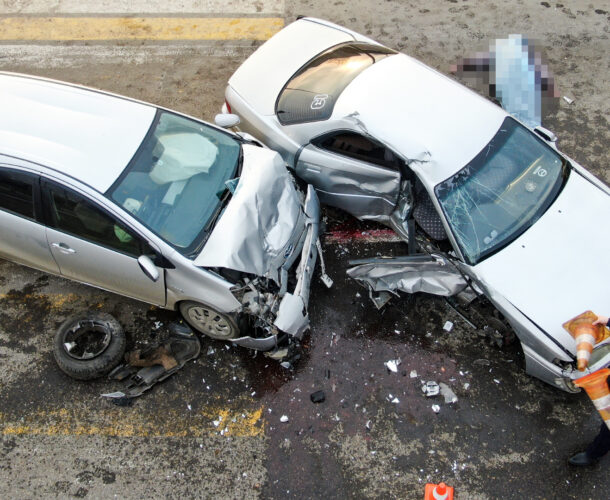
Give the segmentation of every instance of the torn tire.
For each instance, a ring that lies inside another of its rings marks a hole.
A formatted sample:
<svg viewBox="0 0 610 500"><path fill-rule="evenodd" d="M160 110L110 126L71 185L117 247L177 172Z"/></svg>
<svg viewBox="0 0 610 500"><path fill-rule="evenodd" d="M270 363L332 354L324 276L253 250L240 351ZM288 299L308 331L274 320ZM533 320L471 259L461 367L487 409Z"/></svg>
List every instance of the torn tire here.
<svg viewBox="0 0 610 500"><path fill-rule="evenodd" d="M68 318L57 330L54 343L54 357L60 369L70 377L80 380L90 380L107 374L122 361L126 347L126 336L119 322L110 314L98 312L88 312L74 315Z"/></svg>

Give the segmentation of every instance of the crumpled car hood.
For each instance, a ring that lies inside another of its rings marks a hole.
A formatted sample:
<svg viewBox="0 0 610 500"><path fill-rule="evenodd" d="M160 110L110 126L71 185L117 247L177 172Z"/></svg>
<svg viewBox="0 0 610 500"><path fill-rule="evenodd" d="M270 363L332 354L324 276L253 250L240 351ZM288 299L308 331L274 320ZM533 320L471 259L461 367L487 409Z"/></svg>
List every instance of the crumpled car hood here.
<svg viewBox="0 0 610 500"><path fill-rule="evenodd" d="M203 249L194 261L194 265L208 267L222 267L268 277L278 282L278 269L293 249L294 239L300 235L304 227L304 220L300 198L284 163L279 154L271 150L249 145L243 145L243 168L235 193L217 222Z"/></svg>
<svg viewBox="0 0 610 500"><path fill-rule="evenodd" d="M608 278L610 274L610 231L608 227L608 216L610 212L610 196L573 170L569 180L556 201L538 221L522 235L507 247L475 266L476 274L488 285L503 296L535 323L571 352L575 352L575 340L561 327L562 323L587 310L606 315L610 312L610 304L608 300Z"/></svg>

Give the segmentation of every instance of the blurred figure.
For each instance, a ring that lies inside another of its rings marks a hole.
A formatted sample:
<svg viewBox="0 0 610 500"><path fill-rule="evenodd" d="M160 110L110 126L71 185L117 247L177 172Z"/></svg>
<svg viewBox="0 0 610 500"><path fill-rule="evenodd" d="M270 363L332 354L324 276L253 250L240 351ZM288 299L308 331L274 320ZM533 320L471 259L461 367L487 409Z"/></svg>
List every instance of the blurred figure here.
<svg viewBox="0 0 610 500"><path fill-rule="evenodd" d="M474 78L477 83L486 85L490 96L496 99L505 110L532 128L542 124L542 116L548 114L557 106L559 93L554 84L554 79L544 59L541 51L533 40L518 34L511 34L508 38L498 39L490 43L489 52L477 52L474 58L466 58L451 67L451 71L461 77Z"/></svg>

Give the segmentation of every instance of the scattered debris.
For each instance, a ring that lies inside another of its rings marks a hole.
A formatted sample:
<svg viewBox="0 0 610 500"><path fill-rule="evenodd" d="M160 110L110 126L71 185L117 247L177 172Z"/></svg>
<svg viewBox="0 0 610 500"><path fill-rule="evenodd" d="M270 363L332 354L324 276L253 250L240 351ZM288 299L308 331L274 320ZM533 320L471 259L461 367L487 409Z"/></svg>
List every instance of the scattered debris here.
<svg viewBox="0 0 610 500"><path fill-rule="evenodd" d="M400 366L401 360L399 359L395 359L397 360L389 360L384 363L386 367L390 372L395 373L399 370L397 368L399 364Z"/></svg>
<svg viewBox="0 0 610 500"><path fill-rule="evenodd" d="M397 397L395 397L390 401L394 404L396 404L400 403L400 401Z"/></svg>
<svg viewBox="0 0 610 500"><path fill-rule="evenodd" d="M496 379L493 379L493 380L496 384L500 384L501 383L500 380Z"/></svg>
<svg viewBox="0 0 610 500"><path fill-rule="evenodd" d="M450 404L456 403L458 400L457 396L455 394L452 390L448 385L444 383L439 383L440 389L440 394L444 396L445 402L445 403Z"/></svg>
<svg viewBox="0 0 610 500"><path fill-rule="evenodd" d="M366 429L370 431L372 426L371 421L372 420L367 420L366 424L365 425Z"/></svg>
<svg viewBox="0 0 610 500"><path fill-rule="evenodd" d="M446 321L443 327L443 331L444 330L448 332L450 332L451 331L453 327L453 323L450 321Z"/></svg>
<svg viewBox="0 0 610 500"><path fill-rule="evenodd" d="M325 395L324 391L320 390L311 394L310 397L312 403L321 403L325 401Z"/></svg>
<svg viewBox="0 0 610 500"><path fill-rule="evenodd" d="M435 413L439 413L440 411L440 406L436 404L434 405L431 406L431 407L434 412Z"/></svg>
<svg viewBox="0 0 610 500"><path fill-rule="evenodd" d="M468 390L470 387L470 383L464 383L463 386L464 390Z"/></svg>
<svg viewBox="0 0 610 500"><path fill-rule="evenodd" d="M418 376L418 374L416 370L412 370L410 373L410 378L417 378Z"/></svg>
<svg viewBox="0 0 610 500"><path fill-rule="evenodd" d="M491 364L489 360L485 359L478 359L474 361L473 364L481 366L488 366Z"/></svg>
<svg viewBox="0 0 610 500"><path fill-rule="evenodd" d="M422 386L422 390L426 396L426 397L430 397L437 396L440 392L440 388L437 382L433 381L427 381L429 382L425 382Z"/></svg>
<svg viewBox="0 0 610 500"><path fill-rule="evenodd" d="M566 96L563 96L563 100L568 104L571 105L574 101L574 100Z"/></svg>
<svg viewBox="0 0 610 500"><path fill-rule="evenodd" d="M286 415L282 415L280 418L280 422L285 423L287 423L289 421L289 417Z"/></svg>

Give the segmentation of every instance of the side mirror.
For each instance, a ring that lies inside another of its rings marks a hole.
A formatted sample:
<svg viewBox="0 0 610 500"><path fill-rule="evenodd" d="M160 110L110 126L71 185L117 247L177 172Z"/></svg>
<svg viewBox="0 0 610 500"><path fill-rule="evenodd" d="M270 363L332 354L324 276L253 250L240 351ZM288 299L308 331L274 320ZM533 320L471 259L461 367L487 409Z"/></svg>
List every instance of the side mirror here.
<svg viewBox="0 0 610 500"><path fill-rule="evenodd" d="M230 128L235 126L240 123L240 119L237 115L233 114L228 114L222 113L216 115L214 120L216 125L223 128Z"/></svg>
<svg viewBox="0 0 610 500"><path fill-rule="evenodd" d="M556 135L551 131L541 126L534 127L534 131L546 141L548 142L555 143L558 139Z"/></svg>
<svg viewBox="0 0 610 500"><path fill-rule="evenodd" d="M149 257L145 255L141 255L137 260L140 267L146 276L154 282L158 281L160 275L158 269Z"/></svg>

